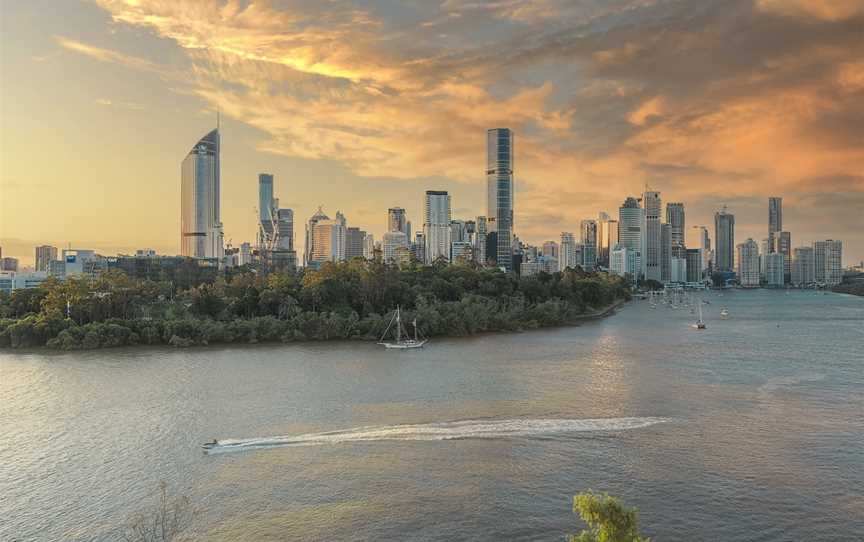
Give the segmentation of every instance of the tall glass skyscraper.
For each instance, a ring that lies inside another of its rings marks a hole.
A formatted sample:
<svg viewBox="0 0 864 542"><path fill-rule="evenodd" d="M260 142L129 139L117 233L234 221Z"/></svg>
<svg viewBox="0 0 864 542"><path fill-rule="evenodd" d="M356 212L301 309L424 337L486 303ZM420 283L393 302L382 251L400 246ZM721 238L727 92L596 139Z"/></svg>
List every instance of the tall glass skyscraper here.
<svg viewBox="0 0 864 542"><path fill-rule="evenodd" d="M735 249L734 236L735 222L734 215L727 212L724 205L724 209L715 214L715 266L718 271L725 272L733 271L735 267L734 265ZM758 255L758 244L755 251Z"/></svg>
<svg viewBox="0 0 864 542"><path fill-rule="evenodd" d="M223 256L223 235L220 217L220 136L217 128L211 131L197 142L189 152L181 164L181 255L197 258L217 258L221 260Z"/></svg>
<svg viewBox="0 0 864 542"><path fill-rule="evenodd" d="M496 243L496 265L508 271L513 271L512 252L513 216L513 132L507 128L499 128L487 130L487 228L490 233L495 233Z"/></svg>
<svg viewBox="0 0 864 542"><path fill-rule="evenodd" d="M646 190L643 195L643 208L644 209L642 235L643 240L642 269L645 279L662 280L661 241L661 214L662 206L659 192Z"/></svg>

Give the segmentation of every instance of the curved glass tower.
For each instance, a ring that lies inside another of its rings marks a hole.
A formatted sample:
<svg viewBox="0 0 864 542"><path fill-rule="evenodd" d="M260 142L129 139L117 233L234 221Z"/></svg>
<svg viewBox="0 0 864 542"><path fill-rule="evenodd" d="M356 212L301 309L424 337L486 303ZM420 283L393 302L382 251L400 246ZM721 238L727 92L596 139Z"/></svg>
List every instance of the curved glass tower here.
<svg viewBox="0 0 864 542"><path fill-rule="evenodd" d="M500 128L487 130L487 225L488 231L496 233L496 265L512 272L513 190L513 132L507 128Z"/></svg>
<svg viewBox="0 0 864 542"><path fill-rule="evenodd" d="M217 128L211 131L197 142L189 152L181 164L181 255L197 258L214 258L221 259L223 255L223 236L220 218L220 136Z"/></svg>

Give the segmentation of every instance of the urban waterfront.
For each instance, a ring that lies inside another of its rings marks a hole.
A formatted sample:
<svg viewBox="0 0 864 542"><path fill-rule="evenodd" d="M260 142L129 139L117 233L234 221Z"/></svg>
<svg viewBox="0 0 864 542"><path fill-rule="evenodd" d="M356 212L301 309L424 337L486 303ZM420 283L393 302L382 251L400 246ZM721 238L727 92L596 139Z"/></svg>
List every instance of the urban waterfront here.
<svg viewBox="0 0 864 542"><path fill-rule="evenodd" d="M391 352L369 343L347 342L177 350L158 348L61 353L0 353L0 421L6 437L0 443L1 540L114 540L128 515L142 510L162 479L202 508L192 537L210 540L557 540L582 528L571 510L571 495L588 488L609 492L640 508L640 529L654 540L852 540L864 530L864 358L864 298L807 291L705 291L707 331L692 330L693 314L634 300L612 317L573 327L455 339L436 339L423 351ZM200 444L212 439L248 439L253 448L238 453L202 454ZM729 308L729 319L719 319L721 307Z"/></svg>

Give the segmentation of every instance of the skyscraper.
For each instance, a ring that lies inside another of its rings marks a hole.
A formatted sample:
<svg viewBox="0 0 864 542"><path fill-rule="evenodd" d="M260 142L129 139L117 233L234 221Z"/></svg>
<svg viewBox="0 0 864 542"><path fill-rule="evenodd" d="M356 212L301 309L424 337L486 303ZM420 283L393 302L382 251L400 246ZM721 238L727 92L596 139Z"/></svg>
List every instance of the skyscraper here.
<svg viewBox="0 0 864 542"><path fill-rule="evenodd" d="M568 268L575 268L583 263L576 259L577 252L576 249L576 242L573 233L569 232L562 232L561 234L559 250L560 254L558 259L559 267L559 271L563 271Z"/></svg>
<svg viewBox="0 0 864 542"><path fill-rule="evenodd" d="M451 200L447 191L428 190L425 196L423 232L425 241L425 259L427 264L433 263L439 258L443 258L448 261L450 260L451 244Z"/></svg>
<svg viewBox="0 0 864 542"><path fill-rule="evenodd" d="M738 266L737 270L739 283L744 287L758 287L760 283L760 262L758 244L752 239L749 239L744 243L737 245L738 255Z"/></svg>
<svg viewBox="0 0 864 542"><path fill-rule="evenodd" d="M701 264L699 268L700 277L710 266L711 260L711 247L710 238L707 227L703 226L693 226L687 230L687 235L686 246L700 251L700 258ZM688 274L690 274L692 267L688 265Z"/></svg>
<svg viewBox="0 0 864 542"><path fill-rule="evenodd" d="M644 212L636 198L628 197L619 209L619 226L618 245L625 248L629 249L631 254L627 254L627 258L636 258L636 266L633 270L635 273L634 280L636 280L641 273L642 229L643 216Z"/></svg>
<svg viewBox="0 0 864 542"><path fill-rule="evenodd" d="M475 261L483 265L485 265L487 259L486 254L487 219L485 216L476 216L476 232L474 242L473 252Z"/></svg>
<svg viewBox="0 0 864 542"><path fill-rule="evenodd" d="M642 235L644 248L642 261L643 273L646 279L662 281L661 244L661 219L662 205L659 191L646 191L643 195L643 206L644 210Z"/></svg>
<svg viewBox="0 0 864 542"><path fill-rule="evenodd" d="M274 197L273 174L261 173L259 176L259 219L262 225L270 227L272 223L272 215L274 210L278 206Z"/></svg>
<svg viewBox="0 0 864 542"><path fill-rule="evenodd" d="M406 263L406 257L410 254L408 251L408 240L407 235L403 232L398 230L394 230L384 234L382 244L383 258L385 262L392 263Z"/></svg>
<svg viewBox="0 0 864 542"><path fill-rule="evenodd" d="M775 252L776 250L775 234L783 230L782 211L782 197L769 197L768 215L768 246L769 252Z"/></svg>
<svg viewBox="0 0 864 542"><path fill-rule="evenodd" d="M50 262L57 260L57 248L52 246L44 245L35 247L35 263L36 271L48 271Z"/></svg>
<svg viewBox="0 0 864 542"><path fill-rule="evenodd" d="M718 271L725 272L729 272L734 270L734 251L735 247L734 238L735 221L734 216L726 211L725 205L722 210L715 213L715 266ZM759 266L757 261L757 275L759 270ZM755 250L758 256L758 245ZM756 245L755 240L752 244Z"/></svg>
<svg viewBox="0 0 864 542"><path fill-rule="evenodd" d="M366 236L366 232L356 227L349 227L346 229L345 260L351 260L355 258L364 258L364 240Z"/></svg>
<svg viewBox="0 0 864 542"><path fill-rule="evenodd" d="M665 222L661 227L660 254L661 281L665 283L673 280L672 275L673 252L672 237L672 226ZM676 256L674 259L683 259Z"/></svg>
<svg viewBox="0 0 864 542"><path fill-rule="evenodd" d="M765 268L765 282L768 287L783 287L784 283L784 263L785 255L778 252L763 255L766 262Z"/></svg>
<svg viewBox="0 0 864 542"><path fill-rule="evenodd" d="M490 233L494 232L496 243L495 257L496 265L508 271L513 271L512 260L513 212L513 132L507 128L499 128L487 130L487 165L486 169L487 183L487 228Z"/></svg>
<svg viewBox="0 0 864 542"><path fill-rule="evenodd" d="M814 273L816 282L830 286L836 285L842 283L842 242L837 240L827 240L814 242Z"/></svg>
<svg viewBox="0 0 864 542"><path fill-rule="evenodd" d="M596 265L597 259L598 233L598 222L589 218L588 220L582 220L580 224L580 239L582 246L582 259L581 266L587 271L593 271Z"/></svg>
<svg viewBox="0 0 864 542"><path fill-rule="evenodd" d="M685 212L683 203L667 203L666 208L666 221L670 227L672 257L681 258L685 258L685 230Z"/></svg>
<svg viewBox="0 0 864 542"><path fill-rule="evenodd" d="M221 260L223 253L223 235L220 217L220 136L218 128L211 131L197 142L189 152L181 164L181 255L197 258L216 258Z"/></svg>

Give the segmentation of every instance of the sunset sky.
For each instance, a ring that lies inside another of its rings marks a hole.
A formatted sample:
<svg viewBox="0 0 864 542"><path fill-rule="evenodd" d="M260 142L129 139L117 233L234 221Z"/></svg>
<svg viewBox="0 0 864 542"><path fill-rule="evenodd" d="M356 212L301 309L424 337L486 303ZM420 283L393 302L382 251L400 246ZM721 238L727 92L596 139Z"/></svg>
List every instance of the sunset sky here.
<svg viewBox="0 0 864 542"><path fill-rule="evenodd" d="M179 253L180 163L193 144L215 125L215 109L222 109L222 216L226 238L237 244L255 239L258 172L272 172L281 204L295 209L297 249L302 250L303 224L320 204L330 216L341 209L350 224L382 236L388 206L405 206L416 229L420 226L423 194L428 188L451 191L454 219L485 214L485 129L510 126L515 132L515 234L534 244L578 229L579 221L605 211L614 216L626 196L639 194L648 183L665 201L684 201L688 225L708 224L713 238L713 212L725 204L736 217L736 242L767 237L767 197L784 197L784 229L792 232L793 247L828 238L844 240L844 265L864 260L864 0L392 0L340 1L97 0L85 1L29 0L0 3L0 243L4 254L32 264L34 244L94 248L106 255L148 247L170 254Z"/></svg>

